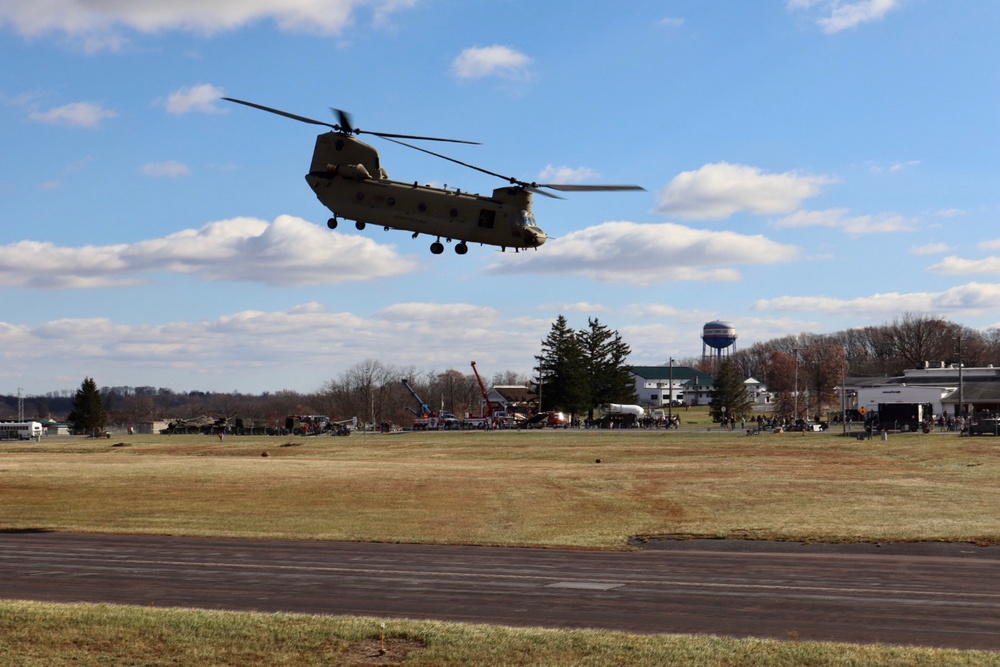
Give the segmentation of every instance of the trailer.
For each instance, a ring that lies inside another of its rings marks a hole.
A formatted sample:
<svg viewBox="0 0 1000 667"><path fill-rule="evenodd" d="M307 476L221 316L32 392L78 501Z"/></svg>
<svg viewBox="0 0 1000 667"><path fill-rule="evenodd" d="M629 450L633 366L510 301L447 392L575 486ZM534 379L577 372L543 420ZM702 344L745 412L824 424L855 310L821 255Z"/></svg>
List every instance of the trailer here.
<svg viewBox="0 0 1000 667"><path fill-rule="evenodd" d="M857 409L864 408L869 413L878 411L878 406L882 404L932 404L931 414L944 415L945 411L943 400L956 390L958 386L933 385L904 385L886 385L862 386L857 388Z"/></svg>
<svg viewBox="0 0 1000 667"><path fill-rule="evenodd" d="M877 411L866 413L866 429L873 432L892 430L906 432L929 432L933 424L933 404L929 403L879 403Z"/></svg>

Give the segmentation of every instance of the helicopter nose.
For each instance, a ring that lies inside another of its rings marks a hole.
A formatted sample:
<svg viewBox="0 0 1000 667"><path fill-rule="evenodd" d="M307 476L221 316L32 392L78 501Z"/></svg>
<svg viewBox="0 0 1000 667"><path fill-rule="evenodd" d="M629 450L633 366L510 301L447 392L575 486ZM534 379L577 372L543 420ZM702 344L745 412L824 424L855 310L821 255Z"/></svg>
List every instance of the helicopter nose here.
<svg viewBox="0 0 1000 667"><path fill-rule="evenodd" d="M532 230L532 245L536 247L540 246L545 243L547 239L547 235L543 231L539 230Z"/></svg>

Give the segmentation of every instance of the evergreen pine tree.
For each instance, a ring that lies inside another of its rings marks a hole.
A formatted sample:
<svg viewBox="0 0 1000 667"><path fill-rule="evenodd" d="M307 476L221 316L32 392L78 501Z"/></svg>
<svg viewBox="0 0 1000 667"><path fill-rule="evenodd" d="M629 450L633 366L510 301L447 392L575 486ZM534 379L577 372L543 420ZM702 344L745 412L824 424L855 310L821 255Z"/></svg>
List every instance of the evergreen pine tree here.
<svg viewBox="0 0 1000 667"><path fill-rule="evenodd" d="M588 320L588 329L577 333L586 368L588 383L588 401L589 417L593 418L593 411L597 405L613 403L632 403L635 399L633 382L626 361L631 351L628 345L623 342L617 331L613 332L596 318Z"/></svg>
<svg viewBox="0 0 1000 667"><path fill-rule="evenodd" d="M726 359L720 366L718 374L715 379L710 401L710 414L714 421L720 421L724 418L734 418L749 417L752 413L753 402L747 391L744 381L732 360Z"/></svg>
<svg viewBox="0 0 1000 667"><path fill-rule="evenodd" d="M552 326L549 334L542 343L541 355L534 357L538 363L535 369L538 373L538 391L540 395L539 411L559 410L576 413L586 409L588 400L587 381L582 353L576 333L568 325L566 318L560 315Z"/></svg>
<svg viewBox="0 0 1000 667"><path fill-rule="evenodd" d="M95 381L91 378L85 378L80 388L75 395L72 409L68 416L67 420L73 432L83 434L93 434L103 430L107 423L107 413L102 402L101 396Z"/></svg>

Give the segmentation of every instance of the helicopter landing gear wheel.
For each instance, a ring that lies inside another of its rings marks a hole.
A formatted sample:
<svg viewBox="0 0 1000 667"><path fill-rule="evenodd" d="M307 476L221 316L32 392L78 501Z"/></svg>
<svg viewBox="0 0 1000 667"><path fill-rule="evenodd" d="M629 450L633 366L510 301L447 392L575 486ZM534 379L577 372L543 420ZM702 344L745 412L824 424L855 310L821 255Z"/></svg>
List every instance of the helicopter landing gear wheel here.
<svg viewBox="0 0 1000 667"><path fill-rule="evenodd" d="M338 224L338 220L334 217L332 217L328 219L327 224L328 228L332 230L337 228Z"/></svg>
<svg viewBox="0 0 1000 667"><path fill-rule="evenodd" d="M366 223L364 222L360 222L360 221L355 223L356 228L360 231L365 229Z"/></svg>
<svg viewBox="0 0 1000 667"><path fill-rule="evenodd" d="M455 250L457 254L461 255L465 255L468 251L469 248L465 242L461 242L455 246Z"/></svg>
<svg viewBox="0 0 1000 667"><path fill-rule="evenodd" d="M433 254L438 255L442 254L444 250L444 246L439 240L431 244L430 249Z"/></svg>

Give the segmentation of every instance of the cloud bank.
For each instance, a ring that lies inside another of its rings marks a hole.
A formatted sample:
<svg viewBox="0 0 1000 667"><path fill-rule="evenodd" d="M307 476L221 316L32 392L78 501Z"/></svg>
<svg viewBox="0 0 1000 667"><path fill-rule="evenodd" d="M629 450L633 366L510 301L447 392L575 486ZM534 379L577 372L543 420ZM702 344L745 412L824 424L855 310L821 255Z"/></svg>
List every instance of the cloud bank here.
<svg viewBox="0 0 1000 667"><path fill-rule="evenodd" d="M756 167L722 162L703 165L700 169L679 173L660 193L658 212L672 214L688 220L721 220L743 211L758 214L773 214L790 212L798 207L803 200L818 195L822 186L836 181L830 177L801 175L794 172L769 174Z"/></svg>
<svg viewBox="0 0 1000 667"><path fill-rule="evenodd" d="M43 289L61 289L128 286L141 283L143 274L164 271L197 276L207 281L243 281L285 286L318 285L370 280L409 273L417 269L417 261L397 253L394 246L382 245L362 236L339 234L292 216L280 216L270 223L256 218L236 218L210 223L198 229L188 229L160 238L125 244L98 246L67 247L48 242L26 240L0 246L0 280L4 286Z"/></svg>
<svg viewBox="0 0 1000 667"><path fill-rule="evenodd" d="M86 0L34 0L27 2L5 0L0 3L0 25L9 24L24 36L35 36L49 32L61 32L72 35L102 35L105 48L114 48L122 42L110 36L116 29L126 28L145 33L152 33L164 30L181 30L208 34L239 28L259 21L270 20L286 31L336 35L351 24L356 13L363 8L371 8L374 23L383 23L390 14L414 5L416 0L214 0L207 2L196 0L104 0L97 2Z"/></svg>
<svg viewBox="0 0 1000 667"><path fill-rule="evenodd" d="M608 222L549 241L539 252L525 252L489 268L493 273L506 274L524 273L537 274L582 275L599 281L610 282L618 281L640 285L651 285L675 281L738 281L742 275L731 266L785 263L798 259L801 251L795 246L778 243L758 235L746 235L728 231L699 230L672 223L646 224L627 222Z"/></svg>

